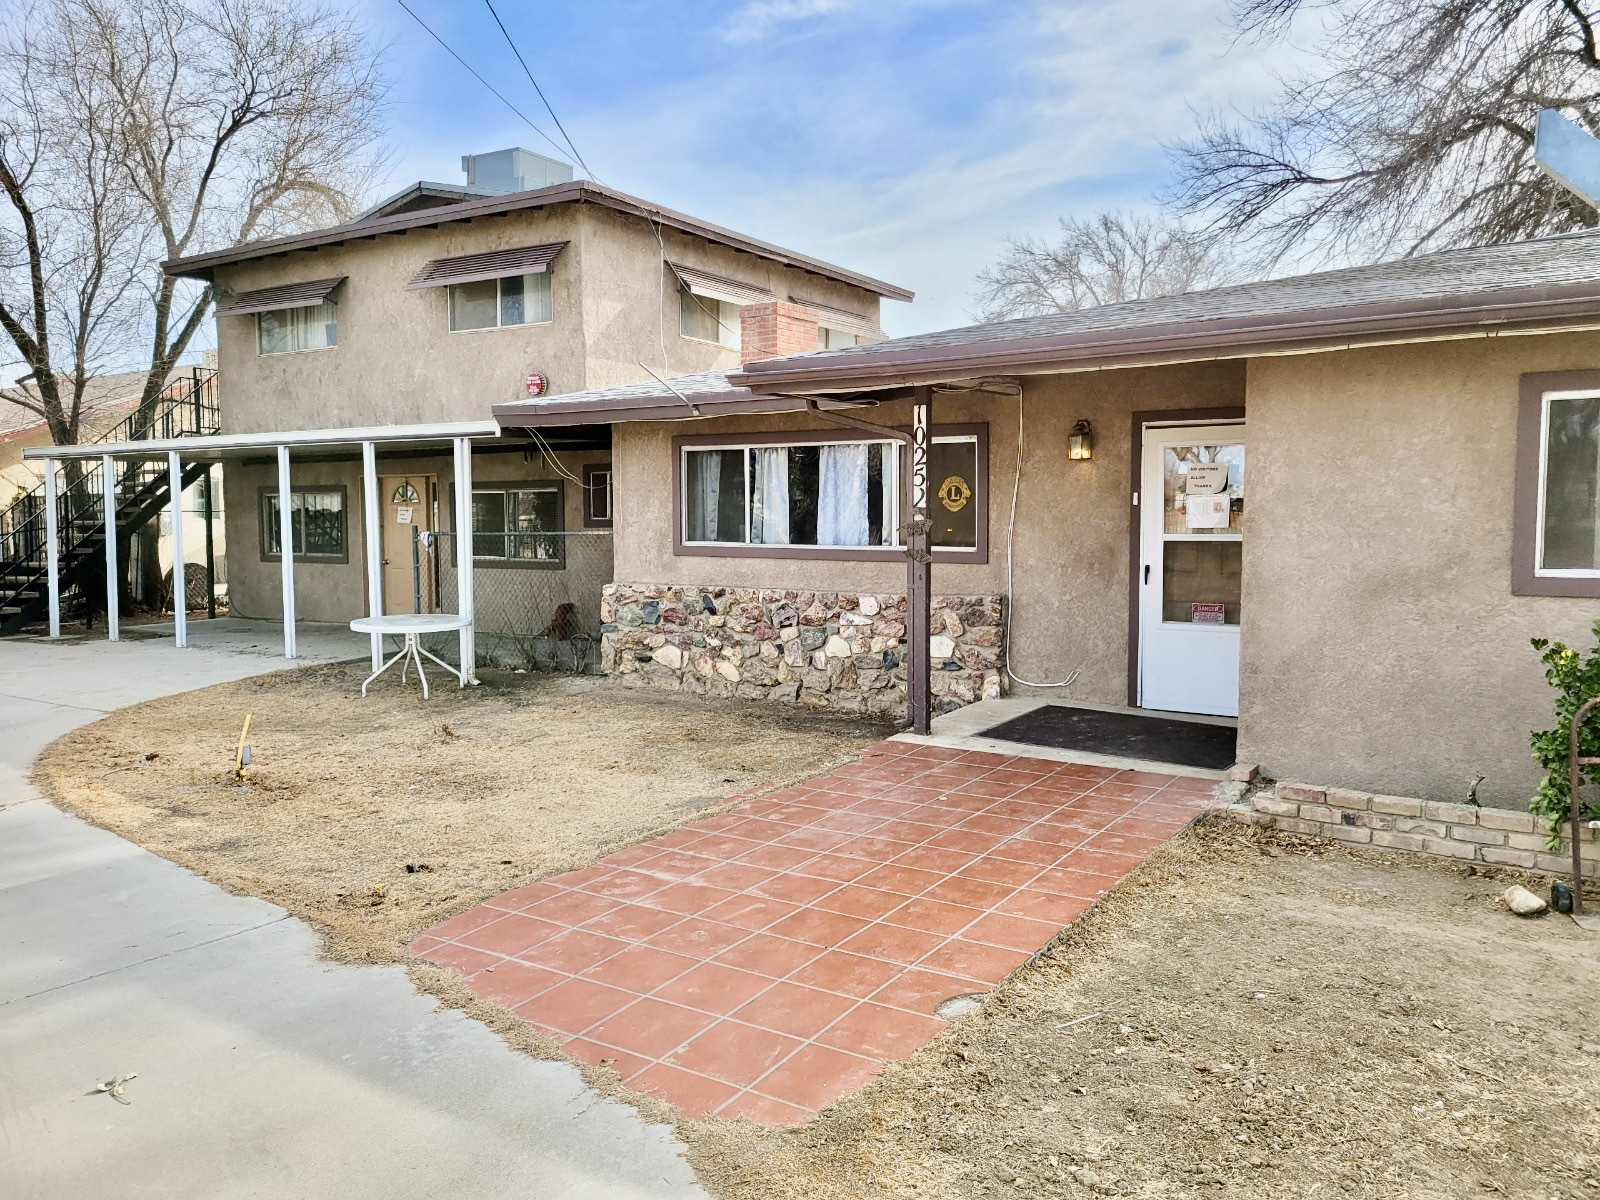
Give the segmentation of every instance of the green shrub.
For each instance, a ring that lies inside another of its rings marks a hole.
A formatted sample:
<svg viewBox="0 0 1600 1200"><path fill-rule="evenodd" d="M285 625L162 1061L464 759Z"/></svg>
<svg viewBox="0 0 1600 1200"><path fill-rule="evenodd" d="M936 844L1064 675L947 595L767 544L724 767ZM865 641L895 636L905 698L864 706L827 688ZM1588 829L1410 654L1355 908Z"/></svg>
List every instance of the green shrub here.
<svg viewBox="0 0 1600 1200"><path fill-rule="evenodd" d="M1546 773L1529 805L1531 812L1545 819L1551 834L1551 849L1559 849L1561 824L1570 816L1569 743L1571 717L1585 701L1600 695L1600 620L1592 628L1598 644L1584 655L1558 641L1536 638L1531 641L1546 666L1546 679L1557 690L1556 711L1558 722L1554 729L1531 734L1533 758ZM1591 713L1580 732L1579 757L1600 757L1600 708ZM1600 765L1580 768L1580 782L1600 784ZM1600 818L1600 807L1592 798L1585 805L1585 818Z"/></svg>

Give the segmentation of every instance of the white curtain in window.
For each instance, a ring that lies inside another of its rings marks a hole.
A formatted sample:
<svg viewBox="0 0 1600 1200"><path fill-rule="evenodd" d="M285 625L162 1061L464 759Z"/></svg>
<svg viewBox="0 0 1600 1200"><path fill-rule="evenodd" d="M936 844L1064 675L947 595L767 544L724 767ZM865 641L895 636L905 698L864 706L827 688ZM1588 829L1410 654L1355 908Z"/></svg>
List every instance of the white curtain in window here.
<svg viewBox="0 0 1600 1200"><path fill-rule="evenodd" d="M819 455L818 545L860 546L869 544L868 471L868 445L859 444L823 445Z"/></svg>
<svg viewBox="0 0 1600 1200"><path fill-rule="evenodd" d="M716 452L693 454L690 459L700 468L697 474L698 496L701 519L701 528L691 533L691 539L716 542L718 536L721 472L721 454Z"/></svg>
<svg viewBox="0 0 1600 1200"><path fill-rule="evenodd" d="M772 545L788 545L790 540L788 449L784 447L755 449L751 451L754 473L752 481L752 543Z"/></svg>

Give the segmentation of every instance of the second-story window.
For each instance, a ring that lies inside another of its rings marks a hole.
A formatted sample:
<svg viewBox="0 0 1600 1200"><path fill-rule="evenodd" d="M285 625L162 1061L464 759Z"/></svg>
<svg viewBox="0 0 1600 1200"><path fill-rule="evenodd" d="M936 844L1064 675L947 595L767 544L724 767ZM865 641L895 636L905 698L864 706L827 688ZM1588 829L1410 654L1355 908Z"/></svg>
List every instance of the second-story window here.
<svg viewBox="0 0 1600 1200"><path fill-rule="evenodd" d="M818 332L817 349L822 350L849 347L853 347L859 343L859 337L853 332L830 327L825 325L819 325Z"/></svg>
<svg viewBox="0 0 1600 1200"><path fill-rule="evenodd" d="M716 343L737 350L740 346L740 306L732 302L694 293L686 288L680 290L680 333L683 337Z"/></svg>
<svg viewBox="0 0 1600 1200"><path fill-rule="evenodd" d="M466 331L551 322L552 318L552 297L549 271L531 273L450 285L448 289L449 327L451 331Z"/></svg>
<svg viewBox="0 0 1600 1200"><path fill-rule="evenodd" d="M337 345L337 305L331 300L324 300L315 306L277 309L257 313L258 354L265 355L328 348Z"/></svg>

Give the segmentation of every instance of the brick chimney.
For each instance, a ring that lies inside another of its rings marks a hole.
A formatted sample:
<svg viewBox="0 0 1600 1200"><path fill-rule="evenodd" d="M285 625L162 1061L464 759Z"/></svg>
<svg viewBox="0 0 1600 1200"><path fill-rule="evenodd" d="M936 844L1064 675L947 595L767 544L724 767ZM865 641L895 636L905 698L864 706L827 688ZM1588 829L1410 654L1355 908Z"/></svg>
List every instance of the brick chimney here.
<svg viewBox="0 0 1600 1200"><path fill-rule="evenodd" d="M743 305L740 309L741 341L741 361L745 363L757 360L815 351L817 347L819 321L817 313L804 306L780 300Z"/></svg>

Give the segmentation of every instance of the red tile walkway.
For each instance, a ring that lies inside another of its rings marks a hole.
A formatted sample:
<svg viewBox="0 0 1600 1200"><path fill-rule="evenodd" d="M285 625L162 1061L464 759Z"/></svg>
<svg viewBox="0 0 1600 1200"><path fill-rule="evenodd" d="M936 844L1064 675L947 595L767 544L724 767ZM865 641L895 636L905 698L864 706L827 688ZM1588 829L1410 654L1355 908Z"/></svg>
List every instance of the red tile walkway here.
<svg viewBox="0 0 1600 1200"><path fill-rule="evenodd" d="M909 1056L943 1028L934 1007L953 995L986 991L1052 939L1061 929L1207 805L1214 785L1211 781L885 741L844 767L562 875L502 895L443 922L413 943L414 953L466 975L474 989L553 1034L573 1058L612 1066L632 1089L657 1093L695 1118L712 1112L779 1125L795 1124L868 1079L884 1062Z"/></svg>

